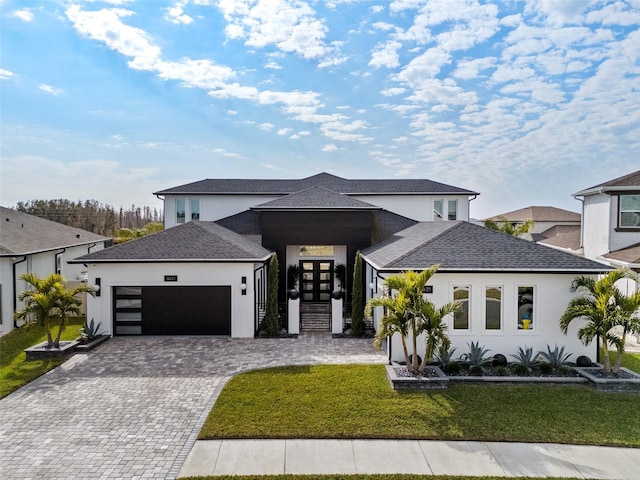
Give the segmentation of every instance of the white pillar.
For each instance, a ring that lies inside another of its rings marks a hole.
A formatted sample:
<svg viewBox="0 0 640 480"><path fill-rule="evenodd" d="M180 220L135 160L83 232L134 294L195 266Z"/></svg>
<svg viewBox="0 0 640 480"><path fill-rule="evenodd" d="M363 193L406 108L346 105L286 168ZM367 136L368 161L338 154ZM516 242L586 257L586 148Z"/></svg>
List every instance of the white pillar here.
<svg viewBox="0 0 640 480"><path fill-rule="evenodd" d="M288 299L288 334L299 334L300 330L300 299L299 298L295 299Z"/></svg>
<svg viewBox="0 0 640 480"><path fill-rule="evenodd" d="M343 333L343 314L342 316L343 308L343 302L342 298L336 299L332 298L332 310L331 314L332 318L332 328L331 330L333 334L339 334Z"/></svg>

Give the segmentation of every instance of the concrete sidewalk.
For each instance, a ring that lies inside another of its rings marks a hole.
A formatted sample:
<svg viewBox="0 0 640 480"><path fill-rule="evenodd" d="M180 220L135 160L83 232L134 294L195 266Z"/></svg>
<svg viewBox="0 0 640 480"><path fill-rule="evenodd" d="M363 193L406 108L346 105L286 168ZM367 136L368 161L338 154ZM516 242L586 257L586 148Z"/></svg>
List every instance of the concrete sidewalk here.
<svg viewBox="0 0 640 480"><path fill-rule="evenodd" d="M640 479L640 449L552 444L534 444L490 442L395 440L213 440L196 442L180 472L179 477L210 475L322 474L382 474L389 473L474 476L487 475L513 477L569 477L595 479L636 480Z"/></svg>

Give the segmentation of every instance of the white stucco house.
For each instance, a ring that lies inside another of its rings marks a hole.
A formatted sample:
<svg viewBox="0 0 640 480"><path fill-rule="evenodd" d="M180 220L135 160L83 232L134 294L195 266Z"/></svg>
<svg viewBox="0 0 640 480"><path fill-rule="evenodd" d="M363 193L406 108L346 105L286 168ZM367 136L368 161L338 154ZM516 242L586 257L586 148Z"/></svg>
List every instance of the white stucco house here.
<svg viewBox="0 0 640 480"><path fill-rule="evenodd" d="M582 202L582 214L583 218L581 240L585 257L603 262L616 268L624 267L640 271L640 170L618 178L613 179L582 190L574 194L574 197Z"/></svg>
<svg viewBox="0 0 640 480"><path fill-rule="evenodd" d="M366 272L365 287L367 299L379 294L386 275L408 269L420 270L438 262L441 266L429 293L436 304L456 299L466 304L465 315L450 319L450 336L462 354L468 340L477 340L495 352L509 354L522 344L542 349L548 344L564 344L570 352L596 357L596 346L582 347L573 332L564 337L557 323L571 296L569 288L575 275L597 275L609 269L605 265L469 224L469 206L477 192L424 179L356 180L323 173L302 179L249 180L245 179L209 179L154 192L164 200L165 231L74 259L72 263L86 265L91 283L101 284L101 296L88 299L89 315L99 320L111 335L224 335L234 337L253 337L260 328L266 300L266 266L273 253L277 253L280 276L279 299L283 316L283 326L291 333L318 331L341 333L350 311L353 265L357 250L362 252ZM294 265L299 270L295 279L300 298L290 298L286 287L288 270ZM338 264L346 268L344 283L335 275ZM394 360L398 351L391 342L388 348ZM342 286L342 299L333 293Z"/></svg>
<svg viewBox="0 0 640 480"><path fill-rule="evenodd" d="M59 273L66 279L70 288L87 279L87 269L81 264L68 264L67 261L88 253L99 251L112 244L112 239L84 230L67 226L8 208L0 207L0 332L5 333L14 328L14 312L22 306L17 296L28 287L19 277L25 273L32 272L42 278L54 273Z"/></svg>

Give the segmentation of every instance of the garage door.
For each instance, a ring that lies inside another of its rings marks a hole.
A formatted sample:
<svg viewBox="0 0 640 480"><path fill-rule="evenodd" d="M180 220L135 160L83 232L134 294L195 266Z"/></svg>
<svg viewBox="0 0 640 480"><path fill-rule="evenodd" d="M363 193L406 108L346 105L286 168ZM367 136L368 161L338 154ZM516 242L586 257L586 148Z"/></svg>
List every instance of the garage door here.
<svg viewBox="0 0 640 480"><path fill-rule="evenodd" d="M231 286L190 286L146 287L116 287L115 298L115 334L172 335L231 335Z"/></svg>

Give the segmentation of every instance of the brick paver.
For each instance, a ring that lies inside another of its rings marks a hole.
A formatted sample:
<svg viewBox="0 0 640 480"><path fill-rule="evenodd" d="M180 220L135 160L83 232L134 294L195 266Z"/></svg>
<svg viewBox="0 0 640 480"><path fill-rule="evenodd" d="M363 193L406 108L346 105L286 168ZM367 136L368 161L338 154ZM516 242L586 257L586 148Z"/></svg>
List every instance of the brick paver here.
<svg viewBox="0 0 640 480"><path fill-rule="evenodd" d="M91 353L76 355L66 363L0 401L0 479L110 479L175 478L195 441L198 432L222 387L232 375L247 370L284 365L369 363L386 363L385 354L372 350L370 339L333 339L327 335L303 335L295 339L250 339L163 337L114 338Z"/></svg>

